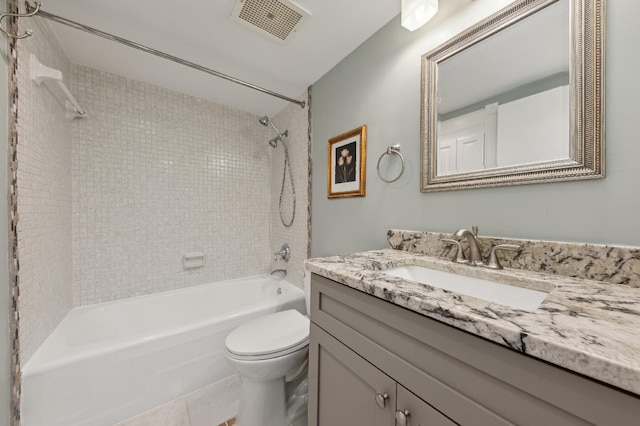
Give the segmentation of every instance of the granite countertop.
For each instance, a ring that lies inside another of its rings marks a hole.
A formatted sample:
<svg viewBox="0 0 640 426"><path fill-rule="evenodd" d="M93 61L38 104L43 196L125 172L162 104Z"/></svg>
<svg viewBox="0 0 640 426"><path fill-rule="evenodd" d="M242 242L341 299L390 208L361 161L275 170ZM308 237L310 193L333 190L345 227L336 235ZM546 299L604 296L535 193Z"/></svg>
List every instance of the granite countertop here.
<svg viewBox="0 0 640 426"><path fill-rule="evenodd" d="M640 396L640 289L611 283L506 268L499 271L478 267L456 264L447 259L391 249L386 249L333 257L310 259L305 262L309 271L497 343L515 350L628 391ZM380 271L402 265L416 265L514 285L550 291L544 302L534 311L519 310L385 274Z"/></svg>

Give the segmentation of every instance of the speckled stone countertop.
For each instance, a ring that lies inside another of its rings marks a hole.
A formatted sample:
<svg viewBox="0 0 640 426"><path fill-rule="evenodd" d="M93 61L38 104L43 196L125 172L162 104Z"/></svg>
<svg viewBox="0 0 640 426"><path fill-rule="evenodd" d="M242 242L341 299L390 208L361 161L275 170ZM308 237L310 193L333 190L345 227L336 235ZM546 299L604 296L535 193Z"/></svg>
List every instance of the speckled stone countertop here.
<svg viewBox="0 0 640 426"><path fill-rule="evenodd" d="M640 288L551 274L509 269L498 271L485 268L456 264L447 259L393 249L386 249L339 256L306 260L306 266L309 271L510 348L628 391L640 396ZM544 302L534 311L519 310L385 274L380 271L403 265L416 265L519 286L550 291Z"/></svg>

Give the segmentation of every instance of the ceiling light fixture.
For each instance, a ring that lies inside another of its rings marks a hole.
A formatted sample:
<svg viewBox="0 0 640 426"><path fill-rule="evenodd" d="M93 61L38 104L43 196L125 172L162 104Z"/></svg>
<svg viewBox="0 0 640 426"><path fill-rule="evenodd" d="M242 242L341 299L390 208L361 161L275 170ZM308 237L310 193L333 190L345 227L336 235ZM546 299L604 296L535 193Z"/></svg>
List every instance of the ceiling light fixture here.
<svg viewBox="0 0 640 426"><path fill-rule="evenodd" d="M402 0L401 13L401 25L409 31L413 31L419 28L431 19L438 12L438 0Z"/></svg>

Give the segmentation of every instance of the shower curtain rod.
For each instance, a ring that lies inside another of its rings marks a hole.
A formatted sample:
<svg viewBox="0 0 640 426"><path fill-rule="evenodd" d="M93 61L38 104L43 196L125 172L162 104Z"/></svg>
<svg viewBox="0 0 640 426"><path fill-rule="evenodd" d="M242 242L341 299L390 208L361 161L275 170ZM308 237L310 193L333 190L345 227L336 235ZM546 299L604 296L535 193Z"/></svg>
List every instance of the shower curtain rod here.
<svg viewBox="0 0 640 426"><path fill-rule="evenodd" d="M305 107L305 101L300 101L250 83L211 69L157 50L131 41L93 28L52 14L32 6L26 2L27 11L42 17L67 26L87 32L106 39L120 43L132 48L137 49L174 62L232 82L296 104L303 108Z"/></svg>

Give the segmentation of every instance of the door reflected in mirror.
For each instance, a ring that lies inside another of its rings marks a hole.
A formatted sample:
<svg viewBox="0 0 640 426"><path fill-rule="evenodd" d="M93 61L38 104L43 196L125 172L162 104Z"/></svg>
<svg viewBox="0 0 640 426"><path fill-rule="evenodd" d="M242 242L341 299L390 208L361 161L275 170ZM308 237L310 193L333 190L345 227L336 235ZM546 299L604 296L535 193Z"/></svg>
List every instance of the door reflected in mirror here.
<svg viewBox="0 0 640 426"><path fill-rule="evenodd" d="M569 159L569 0L562 0L470 47L438 64L438 132L438 175L459 173L554 160Z"/></svg>
<svg viewBox="0 0 640 426"><path fill-rule="evenodd" d="M422 125L422 190L426 192L474 187L532 183L545 181L603 177L601 72L602 44L602 6L600 0L521 0L500 11L423 56ZM587 75L597 76L592 82L587 81Z"/></svg>

